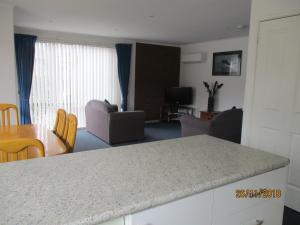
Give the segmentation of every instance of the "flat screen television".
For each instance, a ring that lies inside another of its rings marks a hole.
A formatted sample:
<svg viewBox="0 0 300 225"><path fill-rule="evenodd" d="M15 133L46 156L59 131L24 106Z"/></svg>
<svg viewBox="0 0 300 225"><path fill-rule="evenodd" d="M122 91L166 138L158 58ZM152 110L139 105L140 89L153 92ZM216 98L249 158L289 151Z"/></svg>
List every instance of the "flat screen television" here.
<svg viewBox="0 0 300 225"><path fill-rule="evenodd" d="M167 89L166 90L165 95L165 99L166 103L173 104L184 105L188 105L192 104L192 96L193 98L192 88L190 87L172 87Z"/></svg>

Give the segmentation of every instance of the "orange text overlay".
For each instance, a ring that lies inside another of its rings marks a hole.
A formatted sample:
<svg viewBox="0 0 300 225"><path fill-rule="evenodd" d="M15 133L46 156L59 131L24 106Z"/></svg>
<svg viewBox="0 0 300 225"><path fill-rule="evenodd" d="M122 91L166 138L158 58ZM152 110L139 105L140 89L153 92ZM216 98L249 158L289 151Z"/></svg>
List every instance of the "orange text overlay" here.
<svg viewBox="0 0 300 225"><path fill-rule="evenodd" d="M280 198L282 193L280 192L283 192L279 189L266 188L262 188L260 189L236 189L235 194L236 194L236 198Z"/></svg>

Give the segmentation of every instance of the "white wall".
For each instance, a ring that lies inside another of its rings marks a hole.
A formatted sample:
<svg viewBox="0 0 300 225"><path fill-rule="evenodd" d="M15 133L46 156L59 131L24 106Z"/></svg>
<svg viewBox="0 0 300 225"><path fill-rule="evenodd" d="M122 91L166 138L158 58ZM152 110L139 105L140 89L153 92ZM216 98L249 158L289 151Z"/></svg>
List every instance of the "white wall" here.
<svg viewBox="0 0 300 225"><path fill-rule="evenodd" d="M252 0L250 23L249 41L248 50L249 48L247 65L246 82L244 104L243 127L242 136L242 144L247 145L248 143L248 133L250 126L252 122L250 118L251 112L251 104L253 95L254 83L254 76L256 63L256 59L257 41L260 21L273 19L293 15L300 14L300 0L263 0L265 1L257 0Z"/></svg>
<svg viewBox="0 0 300 225"><path fill-rule="evenodd" d="M14 42L13 13L13 6L0 3L0 103L12 103L17 104L17 89L15 67Z"/></svg>
<svg viewBox="0 0 300 225"><path fill-rule="evenodd" d="M207 110L207 105L208 93L203 85L203 81L210 82L218 81L220 83L224 83L224 86L219 90L219 94L216 98L215 110L223 110L228 109L234 106L241 107L243 106L246 71L247 53L248 37L242 37L238 38L226 39L200 43L185 45L181 47L181 54L189 53L202 52L206 53L207 58L205 62L199 63L181 63L180 85L193 87L194 91L194 100L193 107L196 108L196 115L199 115L198 110ZM242 61L242 70L241 76L212 76L212 66L213 52L234 51L237 50L243 50Z"/></svg>

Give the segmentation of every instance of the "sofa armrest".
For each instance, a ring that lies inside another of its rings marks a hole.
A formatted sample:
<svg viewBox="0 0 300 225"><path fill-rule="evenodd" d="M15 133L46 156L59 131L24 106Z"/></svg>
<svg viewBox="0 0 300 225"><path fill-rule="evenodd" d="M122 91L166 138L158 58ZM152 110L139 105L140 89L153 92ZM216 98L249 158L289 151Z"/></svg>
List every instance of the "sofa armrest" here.
<svg viewBox="0 0 300 225"><path fill-rule="evenodd" d="M230 109L232 110L227 110L215 116L211 122L211 125L209 131L209 135L223 139L237 143L240 143L241 139L242 123L243 113L242 109Z"/></svg>
<svg viewBox="0 0 300 225"><path fill-rule="evenodd" d="M110 137L110 143L119 143L119 142L143 139L144 137L144 127L145 113L142 111L127 111L125 112L113 112L109 114L109 123L110 129L109 127Z"/></svg>
<svg viewBox="0 0 300 225"><path fill-rule="evenodd" d="M195 135L208 134L210 123L210 121L205 120L197 118L196 118L192 116L185 115L185 116L180 117L181 127L181 133L182 137L191 136Z"/></svg>

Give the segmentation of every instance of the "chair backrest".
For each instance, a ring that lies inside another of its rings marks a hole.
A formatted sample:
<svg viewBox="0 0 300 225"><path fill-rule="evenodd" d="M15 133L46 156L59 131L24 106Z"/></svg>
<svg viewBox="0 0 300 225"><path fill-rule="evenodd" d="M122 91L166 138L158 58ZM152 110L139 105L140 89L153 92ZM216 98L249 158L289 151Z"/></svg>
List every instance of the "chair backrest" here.
<svg viewBox="0 0 300 225"><path fill-rule="evenodd" d="M56 135L60 138L62 139L64 134L64 132L66 128L66 111L63 109L58 109L56 118L55 125L53 130Z"/></svg>
<svg viewBox="0 0 300 225"><path fill-rule="evenodd" d="M28 151L32 150L32 147L37 150L37 154L36 157L43 157L45 156L44 147L43 143L40 140L28 138L19 138L21 139L5 140L1 140L0 143L0 163L14 161L19 160L23 160L28 159Z"/></svg>
<svg viewBox="0 0 300 225"><path fill-rule="evenodd" d="M68 133L68 129L69 123L68 118L67 116L66 120L64 132L62 138L62 139L64 142L65 144L67 137Z"/></svg>
<svg viewBox="0 0 300 225"><path fill-rule="evenodd" d="M15 112L15 116L16 124L19 125L19 120L18 109L16 105L12 104L2 104L1 102L0 107L0 112L1 116L0 121L0 127L3 126L9 126L11 125L11 121L10 110L16 111Z"/></svg>
<svg viewBox="0 0 300 225"><path fill-rule="evenodd" d="M64 142L69 153L73 152L74 147L76 138L77 128L77 117L73 114L68 114L67 117L66 128L62 139L63 139Z"/></svg>

